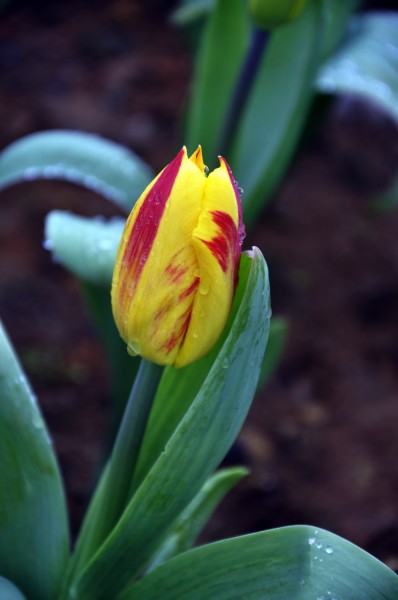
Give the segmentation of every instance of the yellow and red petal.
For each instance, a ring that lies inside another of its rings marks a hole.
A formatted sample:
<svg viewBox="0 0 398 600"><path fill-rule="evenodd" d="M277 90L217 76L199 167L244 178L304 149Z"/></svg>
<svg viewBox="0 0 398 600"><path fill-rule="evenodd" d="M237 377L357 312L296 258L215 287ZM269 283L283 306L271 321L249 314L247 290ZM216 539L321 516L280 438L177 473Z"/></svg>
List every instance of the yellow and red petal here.
<svg viewBox="0 0 398 600"><path fill-rule="evenodd" d="M203 198L202 208L197 225L192 234L192 241L199 265L200 283L193 302L192 312L187 332L176 359L175 366L180 367L202 356L208 352L221 334L229 314L235 291L242 243L244 232L239 191L226 161L220 157L220 166L207 177Z"/></svg>
<svg viewBox="0 0 398 600"><path fill-rule="evenodd" d="M194 296L199 280L198 262L191 240L193 230L196 226L199 218L206 178L194 162L188 158L184 147L177 156L145 191L137 203L126 225L116 262L112 290L112 302L116 324L131 354L139 354L148 359L161 364L173 364L190 322Z"/></svg>
<svg viewBox="0 0 398 600"><path fill-rule="evenodd" d="M220 167L206 178L201 146L188 158L185 147L143 192L127 221L117 255L112 285L112 304L115 322L131 354L141 354L144 358L160 364L171 364L181 367L206 354L218 338L228 317L236 286L243 231L240 196L230 169L225 160L220 157Z"/></svg>

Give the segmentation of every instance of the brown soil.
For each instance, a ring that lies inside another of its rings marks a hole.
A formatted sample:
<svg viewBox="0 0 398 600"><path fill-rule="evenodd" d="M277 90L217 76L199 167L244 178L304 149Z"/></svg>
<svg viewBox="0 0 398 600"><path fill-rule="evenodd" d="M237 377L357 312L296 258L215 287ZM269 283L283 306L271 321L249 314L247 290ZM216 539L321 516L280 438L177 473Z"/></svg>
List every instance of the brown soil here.
<svg viewBox="0 0 398 600"><path fill-rule="evenodd" d="M311 140L301 150L290 173L246 243L259 245L269 261L274 314L285 316L291 324L287 348L276 374L256 399L240 438L227 460L249 464L253 474L228 497L210 523L202 539L211 539L294 523L311 523L331 530L366 548L394 567L398 567L398 435L398 303L398 211L375 213L370 202L392 177L398 166L398 133L388 118L352 99L340 101ZM180 34L166 25L159 1L156 21L136 3L119 0L112 2L87 3L10 4L2 14L0 25L0 88L1 147L30 132L54 128L71 128L96 132L130 146L157 170L167 162L181 142L179 129L190 79L190 59ZM76 531L86 505L108 414L108 381L103 353L82 301L77 282L56 263L42 247L43 218L50 209L63 208L86 215L115 214L115 208L92 193L65 183L38 182L18 186L1 193L0 313L36 390L55 443L68 492L73 530Z"/></svg>

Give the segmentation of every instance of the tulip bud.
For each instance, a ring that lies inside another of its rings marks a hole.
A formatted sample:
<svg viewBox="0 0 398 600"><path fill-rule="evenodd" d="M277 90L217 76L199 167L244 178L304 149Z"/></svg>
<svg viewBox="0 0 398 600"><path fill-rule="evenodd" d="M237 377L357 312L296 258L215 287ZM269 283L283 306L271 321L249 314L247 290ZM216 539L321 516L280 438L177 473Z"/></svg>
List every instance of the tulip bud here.
<svg viewBox="0 0 398 600"><path fill-rule="evenodd" d="M250 0L249 5L250 9L250 13L254 21L263 29L272 29L282 25L298 17L308 0Z"/></svg>
<svg viewBox="0 0 398 600"><path fill-rule="evenodd" d="M206 354L216 342L224 327L231 307L236 286L244 230L239 192L228 164L220 157L220 166L207 176L200 145L196 152L188 158L185 146L144 191L134 207L126 223L117 254L112 283L112 305L115 322L130 354L139 355L158 364L182 367Z"/></svg>

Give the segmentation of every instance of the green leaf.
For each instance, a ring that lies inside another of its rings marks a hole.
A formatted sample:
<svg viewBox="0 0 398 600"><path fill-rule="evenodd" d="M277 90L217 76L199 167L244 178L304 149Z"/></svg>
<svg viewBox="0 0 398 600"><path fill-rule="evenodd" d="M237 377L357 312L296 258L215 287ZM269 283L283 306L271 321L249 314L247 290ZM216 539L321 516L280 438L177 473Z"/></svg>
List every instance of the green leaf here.
<svg viewBox="0 0 398 600"><path fill-rule="evenodd" d="M196 539L212 514L218 505L231 488L237 484L242 478L248 475L248 469L241 467L235 467L218 471L207 481L197 495L177 519L172 526L163 542L152 559L149 568L147 572L151 571L174 556L186 551L192 547Z"/></svg>
<svg viewBox="0 0 398 600"><path fill-rule="evenodd" d="M270 328L268 342L261 369L258 385L259 388L263 387L268 381L278 365L285 348L288 332L288 322L283 317L273 317L270 324Z"/></svg>
<svg viewBox="0 0 398 600"><path fill-rule="evenodd" d="M351 35L345 44L321 69L316 81L317 89L323 93L334 94L358 94L378 104L384 109L390 113L393 118L398 119L398 15L392 12L365 13L353 19Z"/></svg>
<svg viewBox="0 0 398 600"><path fill-rule="evenodd" d="M90 283L110 289L115 260L119 243L125 222L121 219L117 218L107 221L100 218L90 218L78 216L68 212L55 210L49 213L46 218L45 227L45 247L50 250L57 261L79 278Z"/></svg>
<svg viewBox="0 0 398 600"><path fill-rule="evenodd" d="M3 329L0 324L0 532L0 573L15 583L30 600L51 600L55 598L68 557L69 546L67 516L62 482L49 436L34 396Z"/></svg>
<svg viewBox="0 0 398 600"><path fill-rule="evenodd" d="M140 452L138 463L135 471L131 489L131 496L138 487L163 450L199 392L215 361L220 353L235 320L244 295L251 266L251 261L243 254L240 267L239 282L230 316L223 333L215 347L201 359L182 369L166 368L158 389Z"/></svg>
<svg viewBox="0 0 398 600"><path fill-rule="evenodd" d="M206 599L229 600L238 599L265 600L396 600L398 596L398 576L379 561L349 542L329 532L306 526L293 526L254 534L227 540L201 547L176 557L140 580L120 596L117 600L152 600L158 596L160 589L162 600L202 600Z"/></svg>
<svg viewBox="0 0 398 600"><path fill-rule="evenodd" d="M125 147L95 135L80 132L55 130L30 135L15 142L2 151L0 158L0 189L19 182L43 178L66 180L91 189L114 202L126 212L130 212L133 204L153 177L151 170L139 157Z"/></svg>
<svg viewBox="0 0 398 600"><path fill-rule="evenodd" d="M253 223L283 175L290 160L305 122L313 92L313 82L320 57L321 47L322 3L317 0L310 0L300 17L292 22L278 29L272 34L238 126L231 153L230 162L234 175L244 190L243 208L246 225Z"/></svg>
<svg viewBox="0 0 398 600"><path fill-rule="evenodd" d="M268 276L265 262L259 250L254 249L249 260L248 256L242 256L243 269L251 267L241 303L226 339L208 375L191 405L172 434L162 452L137 490L114 530L94 557L71 591L71 597L87 600L100 600L114 597L142 569L161 541L168 528L199 491L207 478L223 458L237 436L251 404L257 381L268 334L270 313Z"/></svg>
<svg viewBox="0 0 398 600"><path fill-rule="evenodd" d="M22 594L11 582L4 578L0 576L0 596L1 600L26 600Z"/></svg>
<svg viewBox="0 0 398 600"><path fill-rule="evenodd" d="M186 136L186 143L192 152L200 143L203 147L205 161L213 165L220 150L219 145L225 116L238 74L247 49L249 38L249 22L246 9L242 0L218 0L215 5L206 24L198 57L187 121Z"/></svg>

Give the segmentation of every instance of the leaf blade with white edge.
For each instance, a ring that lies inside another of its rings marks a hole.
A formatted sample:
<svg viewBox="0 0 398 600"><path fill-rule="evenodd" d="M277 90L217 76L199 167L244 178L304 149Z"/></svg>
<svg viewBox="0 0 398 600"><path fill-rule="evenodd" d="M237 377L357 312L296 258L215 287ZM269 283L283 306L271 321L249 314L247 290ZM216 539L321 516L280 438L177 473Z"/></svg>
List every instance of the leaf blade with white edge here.
<svg viewBox="0 0 398 600"><path fill-rule="evenodd" d="M351 543L327 531L315 529L309 526L292 526L225 540L195 549L168 561L135 584L119 596L117 600L152 600L156 597L156 590L162 590L162 600L200 600L217 598L217 600L237 600L243 598L254 600L310 600L314 599L347 600L395 600L398 596L398 576L379 561Z"/></svg>
<svg viewBox="0 0 398 600"><path fill-rule="evenodd" d="M258 249L253 249L250 258L244 256L244 262L250 261L250 272L242 302L226 339L202 387L157 460L132 498L116 527L94 557L83 574L72 587L71 594L76 600L101 600L116 596L137 573L143 568L170 525L194 497L210 474L223 458L237 436L249 409L254 393L268 334L270 314L268 273L264 259Z"/></svg>
<svg viewBox="0 0 398 600"><path fill-rule="evenodd" d="M134 203L154 176L151 170L137 155L122 145L93 134L63 130L55 130L31 134L9 145L0 153L0 190L19 182L41 179L55 179L69 181L92 190L112 201L128 214Z"/></svg>
<svg viewBox="0 0 398 600"><path fill-rule="evenodd" d="M32 600L52 600L56 595L68 557L69 540L66 508L62 482L49 436L34 396L3 328L0 323L0 531L0 573L12 581Z"/></svg>
<svg viewBox="0 0 398 600"><path fill-rule="evenodd" d="M110 288L115 260L119 243L125 222L117 217L109 221L98 218L91 218L83 217L64 211L55 210L48 214L45 221L44 246L50 251L55 259L76 276L81 279L97 286Z"/></svg>
<svg viewBox="0 0 398 600"><path fill-rule="evenodd" d="M398 120L398 14L391 12L376 12L360 15L352 19L351 35L340 49L321 67L316 80L316 87L319 92L330 94L355 94L367 98L387 111L394 119Z"/></svg>

